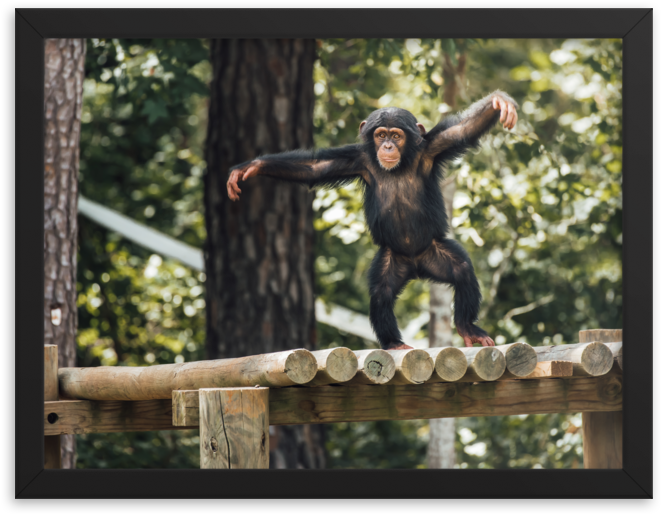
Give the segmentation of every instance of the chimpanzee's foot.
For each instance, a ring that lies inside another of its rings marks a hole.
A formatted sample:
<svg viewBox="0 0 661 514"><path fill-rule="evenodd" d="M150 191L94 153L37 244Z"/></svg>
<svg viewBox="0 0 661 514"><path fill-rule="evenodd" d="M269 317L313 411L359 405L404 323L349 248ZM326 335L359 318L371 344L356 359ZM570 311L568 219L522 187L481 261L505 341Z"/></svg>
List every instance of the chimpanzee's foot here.
<svg viewBox="0 0 661 514"><path fill-rule="evenodd" d="M468 327L461 330L458 329L459 335L461 335L464 340L466 347L472 347L476 344L483 346L495 346L494 342L488 335L485 331L474 325Z"/></svg>
<svg viewBox="0 0 661 514"><path fill-rule="evenodd" d="M388 344L388 345L383 348L386 350L397 350L412 349L414 348L399 341L396 342L392 342Z"/></svg>
<svg viewBox="0 0 661 514"><path fill-rule="evenodd" d="M466 347L472 347L476 344L480 344L483 346L495 346L494 341L487 335L482 336L463 336L464 341Z"/></svg>

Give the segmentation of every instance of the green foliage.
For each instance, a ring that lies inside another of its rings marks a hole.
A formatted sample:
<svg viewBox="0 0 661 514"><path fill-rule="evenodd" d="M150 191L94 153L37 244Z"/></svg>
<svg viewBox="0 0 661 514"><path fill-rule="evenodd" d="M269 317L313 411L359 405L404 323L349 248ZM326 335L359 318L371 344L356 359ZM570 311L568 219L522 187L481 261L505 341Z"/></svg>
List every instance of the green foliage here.
<svg viewBox="0 0 661 514"><path fill-rule="evenodd" d="M207 89L210 72L207 49L201 40L89 40L88 44L81 130L80 191L82 195L197 247L201 247L205 238L201 176L205 168L203 150ZM159 257L80 216L78 296L79 313L78 366L115 365L131 366L200 360L205 356L204 286L205 276L170 260ZM78 467L199 467L199 446L194 437L181 432L156 432L147 434L103 434L78 437Z"/></svg>

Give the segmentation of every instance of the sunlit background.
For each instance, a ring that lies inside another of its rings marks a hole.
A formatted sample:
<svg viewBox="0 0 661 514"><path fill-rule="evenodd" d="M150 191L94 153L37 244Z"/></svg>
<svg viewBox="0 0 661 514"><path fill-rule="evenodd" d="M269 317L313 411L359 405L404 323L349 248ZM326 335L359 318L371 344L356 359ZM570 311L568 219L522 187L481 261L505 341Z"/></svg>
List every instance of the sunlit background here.
<svg viewBox="0 0 661 514"><path fill-rule="evenodd" d="M429 130L446 113L462 109L497 88L506 91L520 103L519 122L512 133L496 127L485 139L482 148L450 166L447 176L455 182L453 232L471 254L484 296L480 323L500 345L521 340L537 346L576 342L579 329L616 328L622 325L622 287L621 272L622 40L320 40L315 71L315 145L322 147L356 142L358 124L375 108L395 105L412 111ZM204 146L211 69L207 40L108 40L88 39L80 163L80 195L200 249L206 238L203 205ZM144 365L205 359L205 274L150 252L80 215L78 366ZM457 419L457 466L464 468L569 468L582 466L581 415L556 414ZM316 192L316 296L324 302L367 315L369 302L365 276L375 250L366 228L358 186ZM326 427L328 468L424 468L428 421L335 423ZM197 431L84 435L78 438L78 468L199 468L199 441ZM395 310L401 327L406 327L429 309L429 284L418 281L407 286ZM377 347L374 343L318 322L318 346ZM428 330L424 324L413 337L424 341Z"/></svg>

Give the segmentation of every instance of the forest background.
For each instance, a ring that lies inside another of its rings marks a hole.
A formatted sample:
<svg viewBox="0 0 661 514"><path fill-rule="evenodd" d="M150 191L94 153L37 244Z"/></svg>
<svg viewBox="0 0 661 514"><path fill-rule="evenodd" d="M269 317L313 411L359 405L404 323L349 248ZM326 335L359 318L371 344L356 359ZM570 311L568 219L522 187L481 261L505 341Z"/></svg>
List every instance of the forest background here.
<svg viewBox="0 0 661 514"><path fill-rule="evenodd" d="M495 128L479 150L449 167L447 180L455 186L453 230L472 257L485 296L480 323L501 344L522 340L534 345L575 342L580 329L621 327L622 320L621 246L622 49L620 40L412 40L318 40L314 75L314 145L333 146L355 142L358 124L375 108L395 105L412 111L429 130L446 113L464 108L495 89L507 90L520 104L519 123L512 133ZM212 71L208 40L93 40L88 40L83 93L79 186L80 194L200 249L206 238L204 207L205 142ZM205 275L150 252L79 216L78 308L77 365L142 365L205 359ZM544 415L457 419L456 467L481 468L566 468L582 466L580 415ZM367 314L369 303L365 275L375 249L366 230L357 187L348 187L335 191L318 191L313 205L316 234L314 253L315 294L326 302ZM333 424L325 427L326 468L425 468L429 421ZM77 468L199 468L199 442L196 431L85 435L77 437ZM414 281L403 293L395 311L402 327L429 309L429 284ZM317 322L317 347L366 347L364 340ZM423 326L416 337L428 337L427 326Z"/></svg>

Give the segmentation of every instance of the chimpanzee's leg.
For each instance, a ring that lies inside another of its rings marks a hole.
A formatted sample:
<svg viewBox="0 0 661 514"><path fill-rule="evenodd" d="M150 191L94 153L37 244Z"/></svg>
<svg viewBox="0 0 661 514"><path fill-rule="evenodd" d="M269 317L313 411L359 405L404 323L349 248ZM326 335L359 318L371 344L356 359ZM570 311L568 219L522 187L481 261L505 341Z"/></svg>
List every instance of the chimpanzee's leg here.
<svg viewBox="0 0 661 514"><path fill-rule="evenodd" d="M388 248L380 248L371 265L368 276L370 295L370 321L381 347L385 349L406 349L411 347L404 344L401 339L401 334L398 328L396 318L393 311L395 302L399 294L408 281L415 277L415 266L412 259L394 253Z"/></svg>
<svg viewBox="0 0 661 514"><path fill-rule="evenodd" d="M457 330L464 340L466 345L480 344L484 346L495 346L493 341L486 332L474 324L477 320L481 301L481 295L478 282L471 262L466 250L453 239L444 239L439 241L434 240L428 249L416 258L416 262L419 276L436 282L449 284L453 286L455 291L454 300L454 319Z"/></svg>

